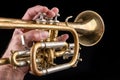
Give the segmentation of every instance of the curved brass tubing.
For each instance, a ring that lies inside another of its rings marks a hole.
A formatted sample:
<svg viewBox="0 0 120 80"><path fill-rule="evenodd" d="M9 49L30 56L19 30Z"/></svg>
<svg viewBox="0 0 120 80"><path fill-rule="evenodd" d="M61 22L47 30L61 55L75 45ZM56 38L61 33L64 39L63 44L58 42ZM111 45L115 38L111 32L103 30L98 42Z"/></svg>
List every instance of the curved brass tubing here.
<svg viewBox="0 0 120 80"><path fill-rule="evenodd" d="M25 51L14 51L16 52L12 53L10 60L10 62L13 66L17 67L21 67L27 65L28 63L27 62L27 58L23 59L25 58L18 58L23 56L21 55L26 55L24 54L28 55L28 56L30 55L25 53L28 53ZM19 59L20 59L20 60L19 61Z"/></svg>
<svg viewBox="0 0 120 80"><path fill-rule="evenodd" d="M6 64L10 64L10 59L8 58L1 58L0 61L0 65Z"/></svg>
<svg viewBox="0 0 120 80"><path fill-rule="evenodd" d="M59 71L70 68L70 67L74 66L77 61L79 52L79 39L75 30L76 29L74 29L70 27L63 27L65 26L61 27L58 29L57 27L53 27L54 29L59 30L63 30L70 31L74 36L74 41L75 39L74 43L75 47L74 45L74 55L72 59L69 63L61 64L63 65L58 65L54 67L52 67L45 69L40 70L42 71L38 70L36 62L36 53L38 48L42 48L42 45L39 43L37 43L34 45L33 46L31 49L31 53L32 53L30 56L31 65L30 63L31 71L31 72L36 75L40 76L48 74ZM64 43L66 44L65 41Z"/></svg>
<svg viewBox="0 0 120 80"><path fill-rule="evenodd" d="M0 29L13 29L17 28L32 29L40 29L49 31L50 35L48 39L44 41L35 42L29 50L21 51L14 51L14 53L8 58L1 58L0 61L0 65L8 64L12 64L13 66L17 66L19 67L27 65L30 65L31 72L36 75L41 76L43 75L52 73L66 69L76 66L77 63L80 57L79 49L81 48L80 45L87 46L92 46L96 44L100 41L103 36L105 29L104 21L103 21L101 16L97 13L95 11L87 10L82 12L75 18L74 22L68 22L68 19L72 17L68 17L65 22L61 22L52 20L51 24L50 21L42 23L43 22L37 23L37 21L26 21L18 19L4 18L0 18ZM72 48L69 49L69 44L71 43L63 42L59 42L55 41L57 40L58 31L66 31L70 32L73 36L73 44L70 45ZM70 62L62 64L56 65L53 63L52 62L56 54L56 57L64 56L64 54L67 55L72 54L72 58ZM62 52L59 52L57 54L57 50L55 51L56 48L60 48L58 49ZM47 60L48 60L45 64L43 62ZM49 64L47 67L46 66L47 63ZM45 59L47 58L51 58L50 59ZM61 47L63 48L65 49L61 49ZM65 54L68 53L70 54ZM50 60L50 64L49 62L49 61ZM64 48L65 47L67 48Z"/></svg>

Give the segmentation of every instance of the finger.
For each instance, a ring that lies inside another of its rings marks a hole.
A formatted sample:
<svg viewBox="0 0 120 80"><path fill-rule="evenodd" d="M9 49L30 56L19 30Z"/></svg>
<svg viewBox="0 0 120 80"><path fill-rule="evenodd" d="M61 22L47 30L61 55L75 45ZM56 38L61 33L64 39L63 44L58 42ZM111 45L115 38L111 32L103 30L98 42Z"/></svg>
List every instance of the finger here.
<svg viewBox="0 0 120 80"><path fill-rule="evenodd" d="M25 40L29 42L30 41L38 41L46 39L48 36L48 32L47 31L39 30L33 30L29 31L25 33L24 32Z"/></svg>
<svg viewBox="0 0 120 80"><path fill-rule="evenodd" d="M68 34L64 34L60 36L56 39L59 41L66 41L69 37L69 35Z"/></svg>
<svg viewBox="0 0 120 80"><path fill-rule="evenodd" d="M37 5L36 6L29 8L26 12L22 19L25 20L32 20L39 12L43 13L46 13L48 10L49 9L45 6Z"/></svg>
<svg viewBox="0 0 120 80"><path fill-rule="evenodd" d="M45 15L49 18L52 18L56 16L58 14L59 10L59 9L55 7L50 10L49 9L47 13L46 14L48 15Z"/></svg>
<svg viewBox="0 0 120 80"><path fill-rule="evenodd" d="M56 7L54 7L50 10L53 11L55 14L56 16L59 12L59 9Z"/></svg>
<svg viewBox="0 0 120 80"><path fill-rule="evenodd" d="M49 10L48 11L46 14L46 17L48 18L52 18L56 15L55 14L53 11Z"/></svg>
<svg viewBox="0 0 120 80"><path fill-rule="evenodd" d="M26 11L25 15L23 16L23 18L22 18L23 20L32 20L36 18L39 16L40 11L41 13L46 13L48 11L48 8L46 6L37 5L30 8ZM26 32L29 31L29 29L21 29L22 32ZM38 15L38 16L35 15ZM30 29L30 30L32 30Z"/></svg>

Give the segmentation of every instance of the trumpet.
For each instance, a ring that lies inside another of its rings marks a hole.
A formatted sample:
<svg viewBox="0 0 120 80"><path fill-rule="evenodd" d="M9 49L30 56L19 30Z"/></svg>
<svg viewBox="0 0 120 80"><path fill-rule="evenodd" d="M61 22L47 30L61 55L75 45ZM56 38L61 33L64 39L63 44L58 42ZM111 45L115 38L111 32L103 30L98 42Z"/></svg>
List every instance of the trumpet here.
<svg viewBox="0 0 120 80"><path fill-rule="evenodd" d="M76 67L79 61L82 61L82 59L80 55L81 45L88 47L86 46L91 46L95 45L100 41L103 36L105 30L103 18L96 12L91 10L87 10L78 14L74 21L75 22L68 22L68 21L71 17L72 16L67 17L64 23L57 20L57 16L56 15L55 19L44 19L43 16L38 19L37 19L34 21L26 21L18 19L8 18L0 18L0 29L13 29L17 28L32 29L39 29L48 30L49 32L49 37L47 40L36 42L33 44L31 48L21 51L14 51L10 52L13 54L8 58L1 58L0 61L0 65L10 64L14 66L15 67L21 67L26 66L26 65L30 67L30 72L35 75L40 76L52 73L63 70L73 67ZM71 33L73 37L73 43L69 43L66 41L64 41L60 42L56 40L58 35L59 30L60 31L67 31ZM62 59L64 63L58 61L60 60Z"/></svg>

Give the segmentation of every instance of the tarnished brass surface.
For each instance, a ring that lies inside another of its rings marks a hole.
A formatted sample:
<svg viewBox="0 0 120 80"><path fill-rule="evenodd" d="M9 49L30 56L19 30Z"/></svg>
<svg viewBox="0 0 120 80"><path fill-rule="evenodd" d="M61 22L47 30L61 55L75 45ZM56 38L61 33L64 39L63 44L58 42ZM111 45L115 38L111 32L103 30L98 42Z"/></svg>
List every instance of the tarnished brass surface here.
<svg viewBox="0 0 120 80"><path fill-rule="evenodd" d="M47 74L48 74L66 69L76 66L79 60L81 60L80 53L80 45L87 46L92 46L96 44L100 41L103 36L105 30L104 23L101 17L98 13L95 12L90 10L87 10L82 12L75 18L74 22L68 22L68 18L71 18L69 17L67 18L65 22L61 22L54 20L51 22L49 20L49 24L48 22L43 22L43 20L39 21L26 21L18 19L6 18L0 18L0 29L13 29L17 28L32 29L39 29L48 30L49 32L49 38L46 40L34 43L32 47L28 50L20 51L12 51L12 55L8 58L1 58L0 61L0 65L11 64L14 66L19 67L26 66L26 65L30 66L30 72L36 75L41 76ZM58 32L61 31L69 31L73 36L73 43L62 42L58 42L56 39L58 36ZM63 64L59 64L54 61L59 57L64 57L64 59L68 59L70 56L71 60L68 62Z"/></svg>

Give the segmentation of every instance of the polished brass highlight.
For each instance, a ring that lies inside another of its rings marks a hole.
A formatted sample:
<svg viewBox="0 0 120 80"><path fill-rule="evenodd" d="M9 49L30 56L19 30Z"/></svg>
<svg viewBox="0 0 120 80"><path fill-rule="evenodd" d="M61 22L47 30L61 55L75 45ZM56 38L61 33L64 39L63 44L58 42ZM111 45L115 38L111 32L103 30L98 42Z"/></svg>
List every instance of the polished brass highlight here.
<svg viewBox="0 0 120 80"><path fill-rule="evenodd" d="M30 72L36 75L40 76L52 73L66 69L76 66L79 60L81 61L80 50L80 45L87 46L92 46L96 44L100 41L103 36L105 30L104 23L100 15L94 11L88 10L82 12L75 18L74 22L68 22L68 19L72 17L68 17L65 22L60 22L57 20L50 20L47 22L43 22L46 20L36 21L26 21L18 19L6 18L0 18L0 29L13 29L17 28L32 29L39 29L48 30L49 32L49 37L47 40L34 43L32 47L23 51L11 51L12 54L11 57L7 58L1 58L0 61L0 65L11 64L16 67L29 66L30 66ZM59 42L56 40L58 35L59 30L60 31L69 31L73 35L73 39L74 43L63 42ZM70 56L71 58L70 62L65 63L63 64L59 64L55 63L55 59L58 57L64 57L64 59L68 59Z"/></svg>

